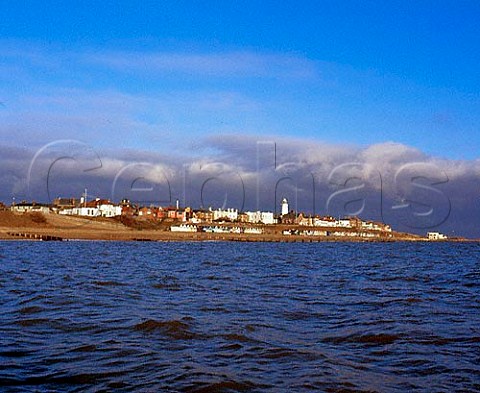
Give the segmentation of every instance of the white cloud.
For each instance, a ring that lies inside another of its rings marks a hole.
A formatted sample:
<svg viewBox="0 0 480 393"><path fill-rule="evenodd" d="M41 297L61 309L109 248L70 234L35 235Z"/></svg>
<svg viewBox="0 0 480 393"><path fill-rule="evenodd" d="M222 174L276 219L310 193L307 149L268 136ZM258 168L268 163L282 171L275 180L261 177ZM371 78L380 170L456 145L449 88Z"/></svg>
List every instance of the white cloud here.
<svg viewBox="0 0 480 393"><path fill-rule="evenodd" d="M114 70L121 73L132 71L139 73L176 73L199 76L245 78L280 78L309 79L318 77L318 64L301 55L290 53L261 52L253 50L237 50L214 52L207 52L148 50L94 50L87 48L82 50L52 45L35 45L19 40L0 40L0 54L6 65L13 64L20 65L20 68L28 68L46 70L61 70L68 66L77 68L82 66L91 70L100 68Z"/></svg>
<svg viewBox="0 0 480 393"><path fill-rule="evenodd" d="M123 71L131 70L149 73L155 72L178 73L219 77L227 76L236 78L249 77L313 78L317 73L315 63L304 58L293 55L267 54L250 51L234 51L221 53L211 53L145 52L110 52L86 54L82 56L84 61Z"/></svg>
<svg viewBox="0 0 480 393"><path fill-rule="evenodd" d="M448 181L437 188L452 202L452 211L445 228L454 228L457 234L465 233L474 236L480 235L474 224L480 211L475 199L479 189L480 160L454 161L431 156L411 147L391 142L363 147L333 145L311 140L271 138L269 141L277 145L277 170L272 166L257 166L257 141L265 141L264 137L217 135L197 141L208 154L192 155L187 151L184 155L171 154L167 155L144 150L110 148L101 150L92 145L93 151L101 160L102 166L90 172L82 171L81 161L66 161L56 165L52 174L51 195L78 195L86 185L93 195L118 198L128 194L132 179L140 178L153 185L150 195L153 202L157 196L163 200L187 197L186 203L196 206L203 204L212 205L222 204L228 195L227 202L237 207L256 208L257 196L261 207L272 210L274 201L273 194L277 182L287 174L291 180L281 184L280 192L292 194L300 210L311 208L311 184L312 178L316 183L317 212L325 213L325 202L334 189L353 175L366 185L361 192L368 198L378 201L379 185L376 173L382 174L384 203L392 205L398 191L393 183L394 174L405 165L414 164L426 181L432 183L446 174ZM40 162L38 175L30 186L32 193L28 195L26 177L29 165L34 155L32 150L0 147L0 161L3 171L0 180L3 185L0 197L8 203L14 195L18 199L31 197L38 200L45 199L45 173L41 174L43 168L48 168L55 154L66 155L60 151L53 151ZM368 217L377 219L379 206L374 204L368 212ZM399 220L390 209L388 219L392 225L401 225ZM335 172L337 185L329 183L330 175L335 168L341 168ZM119 185L112 195L112 188L116 177L120 178ZM422 201L426 196L420 193L416 200ZM348 163L357 163L356 167L349 166ZM90 163L86 155L86 164Z"/></svg>

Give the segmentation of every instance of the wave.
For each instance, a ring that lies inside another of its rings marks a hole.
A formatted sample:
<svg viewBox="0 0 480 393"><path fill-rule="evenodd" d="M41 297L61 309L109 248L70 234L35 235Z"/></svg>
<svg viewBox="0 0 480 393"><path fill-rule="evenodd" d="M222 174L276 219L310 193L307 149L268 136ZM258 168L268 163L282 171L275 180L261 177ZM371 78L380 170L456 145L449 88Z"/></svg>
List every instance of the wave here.
<svg viewBox="0 0 480 393"><path fill-rule="evenodd" d="M97 346L95 345L90 345L86 344L88 345L83 345L75 348L70 351L74 352L94 352L97 348Z"/></svg>
<svg viewBox="0 0 480 393"><path fill-rule="evenodd" d="M200 393L223 392L239 392L250 391L256 388L255 385L249 382L224 381L220 381L222 382L217 382L209 384L202 386L196 386L190 387L185 389L185 392L192 393Z"/></svg>
<svg viewBox="0 0 480 393"><path fill-rule="evenodd" d="M401 335L381 333L378 334L355 334L344 336L328 337L323 339L323 342L328 343L340 344L345 343L356 343L374 345L387 345L391 344L403 338Z"/></svg>
<svg viewBox="0 0 480 393"><path fill-rule="evenodd" d="M44 309L42 307L36 306L32 306L28 307L24 307L19 310L19 313L24 314L32 314L42 312Z"/></svg>
<svg viewBox="0 0 480 393"><path fill-rule="evenodd" d="M247 343L245 342L255 343L260 342L254 339L253 339L241 334L226 334L221 336L226 340L233 341L242 342Z"/></svg>
<svg viewBox="0 0 480 393"><path fill-rule="evenodd" d="M188 340L192 339L199 338L199 335L195 333L190 330L191 328L189 324L183 321L178 320L162 321L158 321L150 319L143 322L139 323L134 326L134 330L141 331L147 333L159 332L166 336L174 339L183 340Z"/></svg>
<svg viewBox="0 0 480 393"><path fill-rule="evenodd" d="M152 287L158 289L163 289L171 291L180 291L181 289L180 285L176 283L155 283L157 284L153 284Z"/></svg>
<svg viewBox="0 0 480 393"><path fill-rule="evenodd" d="M125 286L126 284L114 281L94 281L93 284L99 286Z"/></svg>
<svg viewBox="0 0 480 393"><path fill-rule="evenodd" d="M17 320L16 323L21 326L24 327L29 327L38 325L42 324L46 324L51 322L52 321L46 318L33 318L31 319L25 319Z"/></svg>

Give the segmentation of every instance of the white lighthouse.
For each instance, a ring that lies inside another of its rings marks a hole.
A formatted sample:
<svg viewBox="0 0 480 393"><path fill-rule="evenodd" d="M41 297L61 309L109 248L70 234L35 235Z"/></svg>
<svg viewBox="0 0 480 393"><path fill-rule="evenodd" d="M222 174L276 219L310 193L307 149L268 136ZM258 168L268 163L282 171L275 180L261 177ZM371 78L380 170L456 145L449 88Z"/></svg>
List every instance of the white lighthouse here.
<svg viewBox="0 0 480 393"><path fill-rule="evenodd" d="M281 215L287 215L289 212L288 200L285 198L284 197L281 203Z"/></svg>

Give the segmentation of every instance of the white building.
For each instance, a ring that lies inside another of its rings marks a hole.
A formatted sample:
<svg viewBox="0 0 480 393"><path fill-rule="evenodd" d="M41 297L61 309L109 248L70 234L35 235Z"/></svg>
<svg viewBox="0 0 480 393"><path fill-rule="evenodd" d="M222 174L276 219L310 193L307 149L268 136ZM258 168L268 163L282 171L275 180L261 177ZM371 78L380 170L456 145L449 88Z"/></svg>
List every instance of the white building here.
<svg viewBox="0 0 480 393"><path fill-rule="evenodd" d="M59 211L59 214L66 215L74 215L88 217L110 217L121 216L122 212L121 206L114 204L107 200L102 200L98 198L90 202L83 202L78 207L70 208Z"/></svg>
<svg viewBox="0 0 480 393"><path fill-rule="evenodd" d="M225 210L221 209L218 209L213 211L213 220L226 219L228 219L232 221L236 221L238 218L238 209L229 208Z"/></svg>
<svg viewBox="0 0 480 393"><path fill-rule="evenodd" d="M319 230L307 230L302 232L302 234L305 236L327 236L327 231Z"/></svg>
<svg viewBox="0 0 480 393"><path fill-rule="evenodd" d="M273 212L261 212L261 222L264 224L268 225L275 224L276 222L275 218L274 220L274 216Z"/></svg>
<svg viewBox="0 0 480 393"><path fill-rule="evenodd" d="M289 209L288 200L285 198L284 197L281 203L281 215L287 215L289 213Z"/></svg>
<svg viewBox="0 0 480 393"><path fill-rule="evenodd" d="M100 215L99 209L96 207L77 207L72 209L72 214L75 215L82 216L95 217L99 217Z"/></svg>
<svg viewBox="0 0 480 393"><path fill-rule="evenodd" d="M428 232L427 235L428 240L446 240L447 238L447 236L441 233L437 232Z"/></svg>
<svg viewBox="0 0 480 393"><path fill-rule="evenodd" d="M335 224L336 227L350 228L352 227L350 219L340 219L336 221Z"/></svg>
<svg viewBox="0 0 480 393"><path fill-rule="evenodd" d="M210 233L221 233L225 234L226 233L230 233L230 229L229 227L221 226L207 226L209 227L204 227L201 229L205 232Z"/></svg>
<svg viewBox="0 0 480 393"><path fill-rule="evenodd" d="M17 213L39 213L46 214L50 213L50 207L41 204L31 203L18 203L20 204L12 205L11 208L10 208L12 212Z"/></svg>
<svg viewBox="0 0 480 393"><path fill-rule="evenodd" d="M171 226L170 230L172 231L170 232L197 232L197 226L195 225L182 224L178 226Z"/></svg>
<svg viewBox="0 0 480 393"><path fill-rule="evenodd" d="M390 226L384 224L373 222L368 222L362 221L361 224L362 229L370 230L381 231L391 232L392 230Z"/></svg>
<svg viewBox="0 0 480 393"><path fill-rule="evenodd" d="M262 223L267 225L274 224L275 222L274 216L272 212L265 212L258 211L254 212L248 212L244 213L247 214L249 223Z"/></svg>
<svg viewBox="0 0 480 393"><path fill-rule="evenodd" d="M313 220L313 224L314 226L325 227L335 227L336 225L335 221L333 220L329 220L318 218L314 218Z"/></svg>
<svg viewBox="0 0 480 393"><path fill-rule="evenodd" d="M247 234L261 234L263 233L263 229L262 228L254 227L252 228L248 227L244 229L244 233Z"/></svg>
<svg viewBox="0 0 480 393"><path fill-rule="evenodd" d="M250 223L259 223L261 220L261 213L260 211L252 212L249 211L244 213L248 216L247 222Z"/></svg>
<svg viewBox="0 0 480 393"><path fill-rule="evenodd" d="M103 217L110 217L121 216L122 212L122 210L121 206L115 205L111 203L106 203L104 204L100 204L98 210L99 208L100 215Z"/></svg>

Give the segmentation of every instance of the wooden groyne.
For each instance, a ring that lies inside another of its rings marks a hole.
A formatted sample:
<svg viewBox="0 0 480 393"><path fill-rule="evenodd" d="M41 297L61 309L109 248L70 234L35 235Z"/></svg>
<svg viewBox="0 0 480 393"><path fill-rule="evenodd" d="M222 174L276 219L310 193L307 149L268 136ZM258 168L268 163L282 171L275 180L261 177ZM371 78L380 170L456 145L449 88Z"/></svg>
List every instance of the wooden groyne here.
<svg viewBox="0 0 480 393"><path fill-rule="evenodd" d="M39 234L34 233L16 232L8 232L8 235L13 237L15 238L26 239L42 241L63 241L63 238L58 236Z"/></svg>

